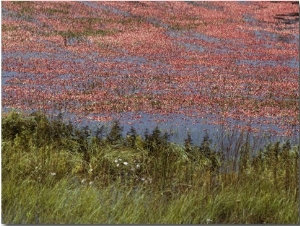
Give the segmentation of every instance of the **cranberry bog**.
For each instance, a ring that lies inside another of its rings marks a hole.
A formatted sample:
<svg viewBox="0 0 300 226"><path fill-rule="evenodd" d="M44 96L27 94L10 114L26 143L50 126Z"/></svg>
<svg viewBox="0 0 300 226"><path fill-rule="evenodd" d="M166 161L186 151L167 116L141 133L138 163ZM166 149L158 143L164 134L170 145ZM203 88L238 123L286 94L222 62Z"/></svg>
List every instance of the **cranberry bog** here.
<svg viewBox="0 0 300 226"><path fill-rule="evenodd" d="M64 118L75 124L95 126L107 124L117 118L127 131L132 125L141 133L146 128L153 128L157 125L171 133L175 141L183 141L188 131L196 141L203 131L234 130L251 132L254 136L262 136L268 134L277 139L289 139L299 143L299 94L298 85L299 63L299 6L290 2L93 2L78 1L74 2L2 2L2 114L13 109L28 112L41 110L52 116L62 113Z"/></svg>

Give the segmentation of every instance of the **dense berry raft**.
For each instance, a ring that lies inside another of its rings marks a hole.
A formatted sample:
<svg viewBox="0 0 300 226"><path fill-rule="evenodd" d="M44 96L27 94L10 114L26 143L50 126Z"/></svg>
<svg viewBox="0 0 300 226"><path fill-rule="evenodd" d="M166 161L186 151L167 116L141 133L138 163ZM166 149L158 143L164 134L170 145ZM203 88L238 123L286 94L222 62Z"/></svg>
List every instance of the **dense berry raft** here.
<svg viewBox="0 0 300 226"><path fill-rule="evenodd" d="M43 110L50 114L60 112L71 118L75 123L83 120L93 122L108 122L115 118L119 119L124 124L142 126L148 123L196 128L202 125L223 125L253 132L273 132L280 135L297 137L299 133L298 103L299 45L299 6L290 2L82 2L2 2L2 111L17 109L28 111Z"/></svg>

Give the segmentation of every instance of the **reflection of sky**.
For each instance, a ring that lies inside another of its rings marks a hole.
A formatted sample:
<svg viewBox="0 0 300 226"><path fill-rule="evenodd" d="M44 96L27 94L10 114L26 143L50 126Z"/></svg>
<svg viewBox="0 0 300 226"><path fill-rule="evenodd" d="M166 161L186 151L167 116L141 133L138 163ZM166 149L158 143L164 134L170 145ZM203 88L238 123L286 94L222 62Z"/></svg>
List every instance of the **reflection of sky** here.
<svg viewBox="0 0 300 226"><path fill-rule="evenodd" d="M298 67L299 69L299 61L298 61L295 59L291 60L277 61L272 61L264 60L266 61L260 60L236 60L236 63L239 65L245 64L256 67L267 66L274 66L274 67L279 65L288 67L297 69Z"/></svg>
<svg viewBox="0 0 300 226"><path fill-rule="evenodd" d="M1 74L1 85L4 86L8 80L18 75L18 73L13 71L2 71ZM3 96L3 93L2 94Z"/></svg>
<svg viewBox="0 0 300 226"><path fill-rule="evenodd" d="M203 118L190 118L180 114L165 115L155 114L151 114L140 112L132 113L134 112L128 112L117 115L113 115L114 120L118 120L123 127L123 135L125 136L132 126L136 129L137 133L143 136L147 128L149 133L151 133L157 125L163 135L166 131L170 136L170 141L183 144L189 132L195 145L200 145L203 139L203 136L207 133L213 140L220 136L231 135L230 131L234 131L238 135L242 134L236 130L235 131L218 125L211 124L212 120L217 120L217 115L213 115ZM264 145L273 140L280 140L285 141L287 138L275 135L271 138L263 135L261 132L257 134L250 134L250 139L254 142L260 142L260 145ZM103 125L109 130L111 123L107 122L102 123L100 122L95 122L92 120L85 119L77 125L82 126L88 126L92 131L96 131L96 129ZM265 131L270 130L281 132L284 131L275 125L264 125L252 124L251 127L261 129ZM245 122L238 121L231 119L229 123L232 125L246 125ZM299 139L296 136L291 139L292 144L297 144ZM140 115L138 119L134 119L136 115Z"/></svg>
<svg viewBox="0 0 300 226"><path fill-rule="evenodd" d="M263 30L255 30L254 33L257 39L264 41L266 40L270 40L270 41L275 43L279 42L283 42L293 44L299 44L299 35L291 35L283 36L278 34L274 32L271 32Z"/></svg>
<svg viewBox="0 0 300 226"><path fill-rule="evenodd" d="M81 3L87 6L95 9L99 9L106 10L118 15L123 16L130 16L130 13L120 10L110 6L108 6L101 4L97 4L96 2L84 1L78 1Z"/></svg>

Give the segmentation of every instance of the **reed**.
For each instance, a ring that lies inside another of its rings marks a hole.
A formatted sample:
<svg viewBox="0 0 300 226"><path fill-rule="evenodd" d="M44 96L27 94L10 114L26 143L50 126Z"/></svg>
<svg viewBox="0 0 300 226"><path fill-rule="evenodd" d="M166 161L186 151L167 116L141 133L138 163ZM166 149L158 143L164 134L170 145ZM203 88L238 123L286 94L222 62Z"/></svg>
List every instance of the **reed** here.
<svg viewBox="0 0 300 226"><path fill-rule="evenodd" d="M162 134L157 127L144 138L132 130L126 137L120 136L122 127L116 122L111 126L111 131L100 136L95 136L86 128L77 128L58 119L50 120L41 113L35 113L26 116L15 111L2 116L2 224L57 224L61 223L68 224L110 224L166 224L249 223L280 223L295 224L299 222L299 146L293 146L288 142L271 143L260 150L252 150L253 145L246 139L238 138L233 146L238 158L227 155L213 148L223 146L212 144L217 140L211 140L206 133L200 146L195 146L188 134L185 145L174 144L169 142L168 134Z"/></svg>

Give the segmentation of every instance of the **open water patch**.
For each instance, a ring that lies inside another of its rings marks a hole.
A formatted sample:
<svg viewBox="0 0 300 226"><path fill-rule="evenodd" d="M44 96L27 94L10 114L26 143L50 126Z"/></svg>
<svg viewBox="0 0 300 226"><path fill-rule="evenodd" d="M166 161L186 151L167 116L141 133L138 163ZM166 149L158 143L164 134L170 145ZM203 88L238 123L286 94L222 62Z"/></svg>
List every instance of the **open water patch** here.
<svg viewBox="0 0 300 226"><path fill-rule="evenodd" d="M279 65L289 67L295 69L299 68L299 62L295 59L291 59L293 60L276 61L266 60L236 60L236 64L238 65L242 65L246 64L255 67L273 66L275 67Z"/></svg>
<svg viewBox="0 0 300 226"><path fill-rule="evenodd" d="M254 34L256 38L256 39L264 41L269 40L272 42L276 43L280 42L292 44L299 44L299 35L292 35L294 34L288 35L282 35L275 32L271 32L263 30L256 30L255 29Z"/></svg>
<svg viewBox="0 0 300 226"><path fill-rule="evenodd" d="M165 115L157 113L135 112L125 112L117 114L112 114L109 116L110 120L102 122L100 122L94 119L108 116L104 114L90 114L80 120L77 124L79 127L83 127L87 126L92 132L103 126L109 131L111 124L114 120L118 120L123 128L123 136L125 137L132 127L136 130L138 134L143 136L146 131L150 134L157 126L163 134L166 133L170 135L169 140L171 142L183 145L188 133L190 134L194 145L200 145L206 133L215 143L221 137L233 135L236 135L230 139L237 139L241 136L249 136L250 141L254 143L257 141L257 146L262 147L270 142L281 141L286 141L288 140L294 145L298 144L299 140L297 133L292 136L285 136L281 134L284 130L279 128L276 124L270 124L266 125L254 122L250 125L249 123L233 119L227 118L227 126L215 123L213 123L219 116L215 115L200 117L189 117L182 114L169 114ZM239 126L248 126L253 129L257 129L258 132L253 132L245 130L240 130L234 127ZM76 118L77 116L73 114L72 119L78 122Z"/></svg>
<svg viewBox="0 0 300 226"><path fill-rule="evenodd" d="M100 10L99 9L111 12L117 15L124 16L130 16L130 13L117 9L111 6L107 6L103 4L100 2L100 4L96 4L99 3L99 2L95 3L97 2L85 1L81 1L79 2L87 6L92 8L96 9Z"/></svg>
<svg viewBox="0 0 300 226"><path fill-rule="evenodd" d="M1 74L1 85L3 86L7 85L7 82L11 79L19 75L19 73L18 72L10 71L2 71Z"/></svg>

